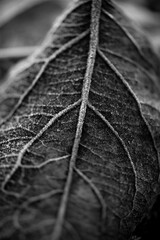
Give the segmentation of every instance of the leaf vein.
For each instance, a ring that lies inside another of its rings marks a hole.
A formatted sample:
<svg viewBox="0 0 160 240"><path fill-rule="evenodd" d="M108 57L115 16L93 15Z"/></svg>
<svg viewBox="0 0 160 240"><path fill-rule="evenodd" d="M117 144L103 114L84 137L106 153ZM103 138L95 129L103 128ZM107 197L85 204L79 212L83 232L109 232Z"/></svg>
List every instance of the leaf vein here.
<svg viewBox="0 0 160 240"><path fill-rule="evenodd" d="M137 182L136 177L137 179L137 173L133 162L129 152L125 143L121 137L120 137L118 133L109 122L100 112L96 110L96 108L89 103L88 102L88 107L98 116L100 117L102 121L106 124L113 133L115 136L119 141L123 147L124 151L126 152L127 156L130 161L135 177L135 187L137 190Z"/></svg>
<svg viewBox="0 0 160 240"><path fill-rule="evenodd" d="M130 31L128 31L120 24L118 22L114 17L114 16L110 14L110 13L103 9L102 8L103 13L107 16L112 20L113 20L116 25L122 30L125 35L131 42L134 46L137 51L144 61L150 66L152 66L152 65L145 57L141 50L136 41L129 32Z"/></svg>
<svg viewBox="0 0 160 240"><path fill-rule="evenodd" d="M64 192L60 205L59 211L57 216L57 220L55 225L53 234L52 238L55 240L59 240L61 235L61 232L64 220L66 209L67 204L73 176L73 172L76 160L80 142L83 128L84 121L86 113L88 99L92 76L95 62L96 52L98 44L99 26L99 22L101 11L101 0L93 0L92 3L91 17L90 46L89 50L87 63L87 67L84 79L82 93L82 99L78 120L76 134L72 150L72 153L70 161L67 179L66 184L64 188Z"/></svg>
<svg viewBox="0 0 160 240"><path fill-rule="evenodd" d="M80 98L80 100L71 105L70 105L65 109L55 115L41 130L35 137L30 140L32 141L30 141L23 147L18 156L17 161L14 167L8 175L7 175L5 180L2 185L2 188L5 192L5 187L8 182L21 164L22 159L25 153L29 147L31 147L34 142L40 138L45 131L52 125L53 125L54 122L62 116L69 112L69 111L73 109L80 104L81 100Z"/></svg>
<svg viewBox="0 0 160 240"><path fill-rule="evenodd" d="M106 218L106 204L102 195L98 189L92 181L83 173L82 172L82 171L75 167L74 168L77 173L90 187L92 191L93 191L101 206L101 212L102 222L104 222Z"/></svg>
<svg viewBox="0 0 160 240"><path fill-rule="evenodd" d="M19 100L16 105L15 105L13 109L0 123L0 127L13 116L13 115L20 106L23 101L28 95L35 86L45 70L51 60L55 59L58 55L70 48L77 43L86 36L89 32L89 30L87 30L81 34L65 44L52 55L48 58L41 68L41 69L32 83L23 94L19 99Z"/></svg>
<svg viewBox="0 0 160 240"><path fill-rule="evenodd" d="M127 89L130 93L135 101L139 110L140 115L147 128L152 140L153 145L157 156L157 163L158 161L158 153L156 145L154 139L153 135L149 126L142 113L141 106L138 99L137 98L137 97L127 82L121 74L108 58L104 55L100 49L97 50L102 59L114 72L117 76L122 82L126 87Z"/></svg>

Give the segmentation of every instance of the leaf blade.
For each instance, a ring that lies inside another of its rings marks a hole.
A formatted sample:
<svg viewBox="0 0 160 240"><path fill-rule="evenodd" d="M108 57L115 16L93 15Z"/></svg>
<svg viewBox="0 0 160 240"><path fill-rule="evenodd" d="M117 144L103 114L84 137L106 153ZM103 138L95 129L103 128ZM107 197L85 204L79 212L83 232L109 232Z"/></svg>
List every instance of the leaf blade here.
<svg viewBox="0 0 160 240"><path fill-rule="evenodd" d="M19 73L18 78L5 89L0 107L2 119L0 138L1 154L1 199L4 203L7 218L3 216L4 220L0 226L3 237L12 235L18 239L22 236L27 237L45 239L73 239L77 238L87 240L103 238L112 239L124 239L128 238L143 214L151 205L157 193L155 189L159 176L158 151L157 141L155 141L155 126L158 122L151 124L142 105L142 101L149 101L147 94L152 98L151 105L159 102L158 92L155 81L158 85L156 67L146 61L146 53L141 46L137 48L128 34L134 33L134 28L128 29L128 22L125 31L121 27L124 23L124 18L110 1L86 1L80 0L62 21L41 51L32 61L26 69ZM11 99L23 97L19 105L7 102L10 96ZM5 232L5 224L11 224L9 235ZM106 18L101 9L107 10L112 17ZM13 207L9 206L4 202L13 200ZM122 43L122 49L118 49L118 41ZM17 224L13 224L12 214ZM122 57L123 50L127 57ZM117 32L121 38L117 39ZM16 107L12 113L12 106ZM151 73L146 74L149 68ZM24 233L18 228L18 224ZM90 27L90 38L88 33Z"/></svg>

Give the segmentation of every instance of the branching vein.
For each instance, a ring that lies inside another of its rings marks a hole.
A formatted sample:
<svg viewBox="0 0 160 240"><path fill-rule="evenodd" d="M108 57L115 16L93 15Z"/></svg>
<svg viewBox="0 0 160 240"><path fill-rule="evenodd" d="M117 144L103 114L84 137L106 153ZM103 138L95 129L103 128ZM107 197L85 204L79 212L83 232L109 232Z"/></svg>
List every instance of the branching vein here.
<svg viewBox="0 0 160 240"><path fill-rule="evenodd" d="M54 60L55 58L63 52L70 48L77 43L86 36L88 35L89 31L90 30L86 30L86 31L79 35L75 38L65 44L52 55L47 59L41 68L36 77L24 93L22 94L17 103L14 107L12 111L4 118L0 124L0 126L11 118L16 111L21 105L24 100L29 94L35 86L44 72L50 61Z"/></svg>
<svg viewBox="0 0 160 240"><path fill-rule="evenodd" d="M88 99L91 82L94 67L99 36L99 22L101 11L101 0L93 0L92 2L91 21L91 25L90 30L91 28L90 37L90 47L88 56L86 73L84 79L83 87L82 92L82 101L80 109L77 127L76 134L72 150L72 153L70 161L68 174L63 196L60 205L56 223L55 225L53 234L52 239L57 240L59 240L61 235L64 220L68 199L72 181L73 173L77 156L78 151L81 138L84 121L86 113Z"/></svg>
<svg viewBox="0 0 160 240"><path fill-rule="evenodd" d="M80 100L73 104L68 106L68 107L63 110L55 115L41 130L38 134L27 143L20 152L18 156L18 158L14 167L11 171L7 176L4 182L3 181L2 190L3 188L5 192L5 187L8 182L11 178L18 168L19 167L21 166L21 162L25 153L29 147L31 147L36 140L38 140L49 127L53 125L52 124L62 116L64 115L74 108L80 104L81 100L80 98Z"/></svg>

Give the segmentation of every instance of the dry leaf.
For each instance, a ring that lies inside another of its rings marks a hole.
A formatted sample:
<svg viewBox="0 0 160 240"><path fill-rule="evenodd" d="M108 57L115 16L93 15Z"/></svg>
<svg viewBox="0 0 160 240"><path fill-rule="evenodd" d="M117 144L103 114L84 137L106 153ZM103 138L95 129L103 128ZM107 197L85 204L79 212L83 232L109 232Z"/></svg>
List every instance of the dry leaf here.
<svg viewBox="0 0 160 240"><path fill-rule="evenodd" d="M109 240L128 239L138 223L153 204L159 189L159 162L158 158L160 149L159 142L160 118L159 99L160 101L159 66L158 59L152 52L147 41L121 12L116 5L109 0L78 0L66 15L47 40L40 53L35 56L29 64L14 77L12 76L3 86L0 96L0 114L1 118L0 135L0 179L1 183L0 202L0 240L8 239L71 240L92 240L105 239Z"/></svg>

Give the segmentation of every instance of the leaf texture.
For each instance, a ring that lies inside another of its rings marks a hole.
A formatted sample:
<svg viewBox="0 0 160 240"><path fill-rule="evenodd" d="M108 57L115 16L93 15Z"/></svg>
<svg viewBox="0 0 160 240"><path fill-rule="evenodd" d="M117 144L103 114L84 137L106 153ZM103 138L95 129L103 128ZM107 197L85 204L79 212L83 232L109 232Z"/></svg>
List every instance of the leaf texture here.
<svg viewBox="0 0 160 240"><path fill-rule="evenodd" d="M0 203L0 239L10 239L71 240L101 240L128 239L138 223L153 204L159 189L159 136L160 120L159 103L160 85L158 80L159 62L151 50L146 39L133 27L131 22L125 17L114 3L108 0L78 0L64 16L59 25L52 31L41 51L16 76L10 78L3 86L0 96L0 182L1 186Z"/></svg>

